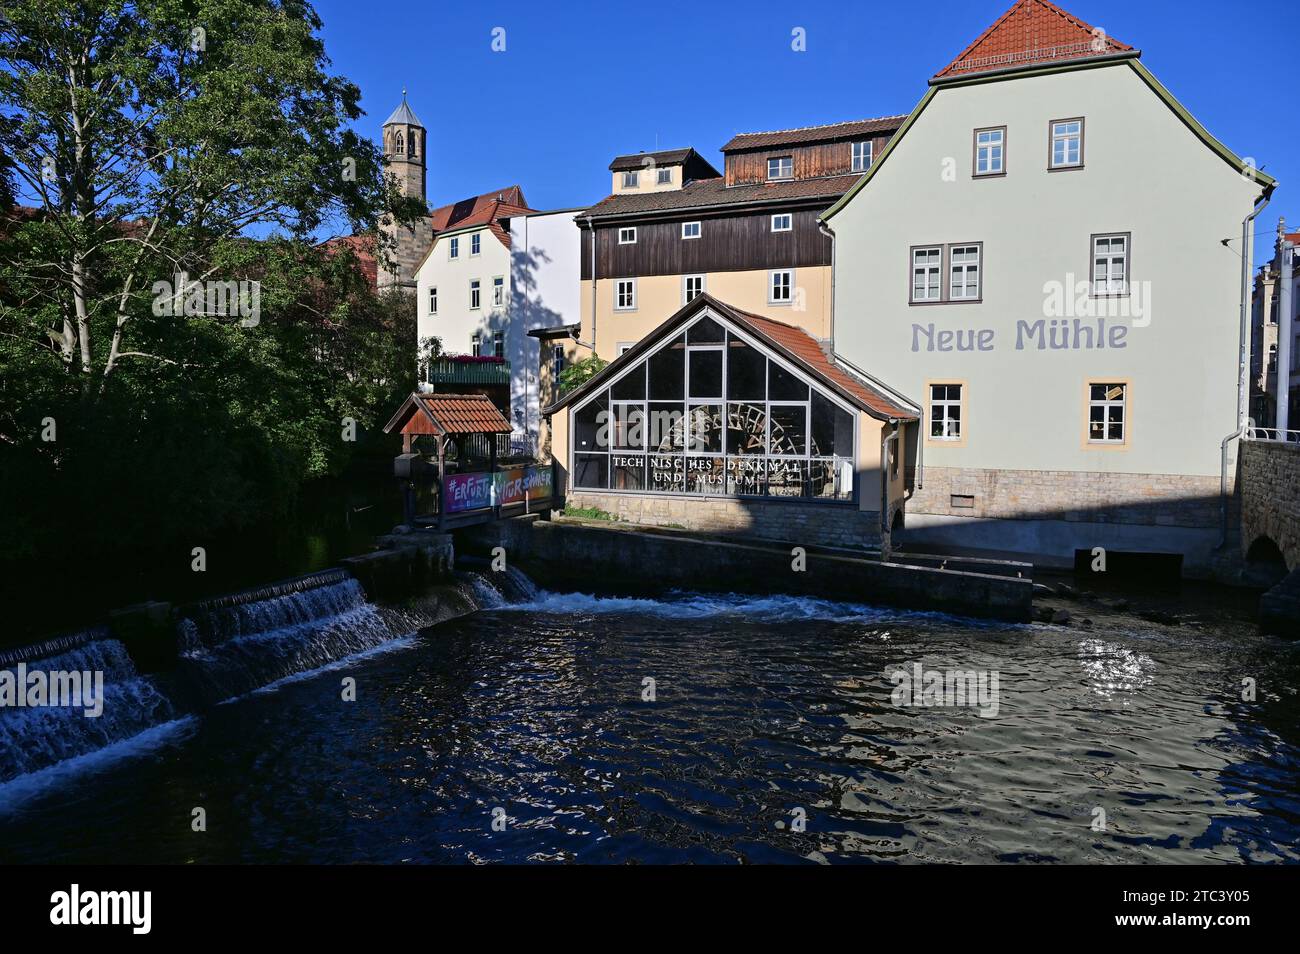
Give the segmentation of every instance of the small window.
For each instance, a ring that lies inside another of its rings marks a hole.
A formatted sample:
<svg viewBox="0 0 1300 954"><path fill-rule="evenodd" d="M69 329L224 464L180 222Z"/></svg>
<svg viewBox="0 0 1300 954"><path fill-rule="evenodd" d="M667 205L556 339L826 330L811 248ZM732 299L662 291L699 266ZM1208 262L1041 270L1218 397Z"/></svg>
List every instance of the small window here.
<svg viewBox="0 0 1300 954"><path fill-rule="evenodd" d="M454 259L459 257L459 236L452 236L449 241L449 258Z"/></svg>
<svg viewBox="0 0 1300 954"><path fill-rule="evenodd" d="M639 172L634 170L624 171L622 175L622 185L624 189L630 189L639 187Z"/></svg>
<svg viewBox="0 0 1300 954"><path fill-rule="evenodd" d="M659 168L657 171L657 185L672 185L672 172L671 168Z"/></svg>
<svg viewBox="0 0 1300 954"><path fill-rule="evenodd" d="M793 162L791 156L783 156L781 157L772 157L767 160L767 176L768 180L788 179L793 177Z"/></svg>
<svg viewBox="0 0 1300 954"><path fill-rule="evenodd" d="M962 437L962 385L951 383L930 384L930 440L959 442Z"/></svg>
<svg viewBox="0 0 1300 954"><path fill-rule="evenodd" d="M870 166L872 159L872 144L869 140L862 142L856 142L852 144L852 160L851 171L856 172L861 172L866 170Z"/></svg>
<svg viewBox="0 0 1300 954"><path fill-rule="evenodd" d="M687 275L683 277L683 304L687 304L704 292L704 288L705 276L701 274L695 275Z"/></svg>
<svg viewBox="0 0 1300 954"><path fill-rule="evenodd" d="M1054 121L1050 124L1050 144L1049 169L1061 169L1078 168L1083 165L1083 148L1084 120L1080 118Z"/></svg>
<svg viewBox="0 0 1300 954"><path fill-rule="evenodd" d="M475 233L470 236L470 255L475 256L479 255L481 251L481 233Z"/></svg>
<svg viewBox="0 0 1300 954"><path fill-rule="evenodd" d="M504 295L504 277L493 277L493 306L498 307L503 306L505 302Z"/></svg>
<svg viewBox="0 0 1300 954"><path fill-rule="evenodd" d="M771 232L781 232L792 231L792 214L787 213L775 214L771 216Z"/></svg>
<svg viewBox="0 0 1300 954"><path fill-rule="evenodd" d="M681 239L696 239L700 237L701 233L701 222L682 222Z"/></svg>
<svg viewBox="0 0 1300 954"><path fill-rule="evenodd" d="M621 279L616 282L616 295L615 310L633 310L636 306L636 279Z"/></svg>
<svg viewBox="0 0 1300 954"><path fill-rule="evenodd" d="M436 286L431 286L428 290L428 314L435 315L438 313L438 291Z"/></svg>
<svg viewBox="0 0 1300 954"><path fill-rule="evenodd" d="M980 245L974 245L949 247L950 292L949 296L952 301L971 300L978 300L980 296Z"/></svg>
<svg viewBox="0 0 1300 954"><path fill-rule="evenodd" d="M1005 126L974 130L974 176L997 176L1005 173L1005 150L1006 130Z"/></svg>
<svg viewBox="0 0 1300 954"><path fill-rule="evenodd" d="M618 355L620 356L630 350L635 346L635 343L629 342L619 342L616 346Z"/></svg>
<svg viewBox="0 0 1300 954"><path fill-rule="evenodd" d="M476 279L470 281L469 285L470 291L469 297L470 301L469 305L470 309L479 309L481 306L481 281Z"/></svg>
<svg viewBox="0 0 1300 954"><path fill-rule="evenodd" d="M481 340L478 334L472 335L471 344L471 354L475 357L480 357L482 348L481 344Z"/></svg>
<svg viewBox="0 0 1300 954"><path fill-rule="evenodd" d="M1126 412L1127 384L1120 382L1089 382L1088 443L1123 444L1126 439Z"/></svg>
<svg viewBox="0 0 1300 954"><path fill-rule="evenodd" d="M551 360L553 378L558 386L559 378L565 367L565 355L563 345L553 345Z"/></svg>
<svg viewBox="0 0 1300 954"><path fill-rule="evenodd" d="M912 249L912 258L911 302L926 302L939 301L941 297L940 275L942 258L942 246Z"/></svg>
<svg viewBox="0 0 1300 954"><path fill-rule="evenodd" d="M493 338L493 355L498 358L504 358L505 351L504 342L504 332L499 331L494 333Z"/></svg>
<svg viewBox="0 0 1300 954"><path fill-rule="evenodd" d="M792 300L793 272L789 270L777 270L770 272L769 293L769 303L787 303Z"/></svg>
<svg viewBox="0 0 1300 954"><path fill-rule="evenodd" d="M1094 296L1120 296L1128 294L1129 264L1131 249L1130 237L1126 234L1092 235L1092 283Z"/></svg>
<svg viewBox="0 0 1300 954"><path fill-rule="evenodd" d="M620 228L618 234L618 244L635 244L637 240L637 229L634 227L627 227L625 228Z"/></svg>

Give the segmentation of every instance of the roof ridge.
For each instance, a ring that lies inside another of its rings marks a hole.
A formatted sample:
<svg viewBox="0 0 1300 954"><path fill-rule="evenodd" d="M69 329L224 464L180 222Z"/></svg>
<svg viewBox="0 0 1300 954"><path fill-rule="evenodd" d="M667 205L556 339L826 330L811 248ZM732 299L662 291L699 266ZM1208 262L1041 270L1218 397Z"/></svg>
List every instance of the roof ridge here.
<svg viewBox="0 0 1300 954"><path fill-rule="evenodd" d="M742 132L733 134L732 140L745 136L772 135L782 133L800 132L817 129L829 129L837 126L852 125L889 120L906 120L907 114L901 115L885 115L881 116L839 121L833 123L808 125L804 126L770 130Z"/></svg>

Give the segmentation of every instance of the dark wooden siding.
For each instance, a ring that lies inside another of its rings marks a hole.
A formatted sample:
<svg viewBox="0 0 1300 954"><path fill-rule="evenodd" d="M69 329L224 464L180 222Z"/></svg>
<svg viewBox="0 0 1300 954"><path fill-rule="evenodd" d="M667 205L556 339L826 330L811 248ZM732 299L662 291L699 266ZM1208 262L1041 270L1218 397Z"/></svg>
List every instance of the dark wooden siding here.
<svg viewBox="0 0 1300 954"><path fill-rule="evenodd" d="M637 223L637 243L618 245L618 229L629 225L596 225L597 278L607 278L686 274L831 264L831 240L820 231L816 222L821 208L789 211L793 218L793 231L773 233L770 228L772 211L710 217L686 214L675 220ZM591 279L591 233L582 231L581 279ZM681 238L681 224L687 221L701 221L701 238L685 240Z"/></svg>
<svg viewBox="0 0 1300 954"><path fill-rule="evenodd" d="M852 140L834 142L784 146L730 154L725 157L725 173L727 186L767 181L767 162L770 157L792 156L794 179L803 179L850 173L852 162ZM890 137L886 135L871 136L873 160L882 152Z"/></svg>

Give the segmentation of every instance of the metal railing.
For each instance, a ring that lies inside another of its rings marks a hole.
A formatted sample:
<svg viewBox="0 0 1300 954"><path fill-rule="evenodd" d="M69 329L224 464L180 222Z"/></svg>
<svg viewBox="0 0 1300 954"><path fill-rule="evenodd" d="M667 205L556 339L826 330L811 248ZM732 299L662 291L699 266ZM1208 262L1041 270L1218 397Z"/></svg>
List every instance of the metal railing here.
<svg viewBox="0 0 1300 954"><path fill-rule="evenodd" d="M441 357L428 362L426 373L426 382L436 385L460 384L483 385L509 385L512 367L508 360L457 360L453 358Z"/></svg>
<svg viewBox="0 0 1300 954"><path fill-rule="evenodd" d="M1295 443L1300 444L1300 430L1289 430L1282 432L1275 428L1247 427L1245 435L1246 440L1282 443Z"/></svg>

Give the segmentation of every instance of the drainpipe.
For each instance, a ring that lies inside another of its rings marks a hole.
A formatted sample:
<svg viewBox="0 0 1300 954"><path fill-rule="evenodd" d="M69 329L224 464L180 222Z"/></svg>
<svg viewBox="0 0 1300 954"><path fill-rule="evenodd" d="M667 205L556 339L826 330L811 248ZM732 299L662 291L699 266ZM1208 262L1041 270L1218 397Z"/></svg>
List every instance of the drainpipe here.
<svg viewBox="0 0 1300 954"><path fill-rule="evenodd" d="M1253 267L1252 256L1252 222L1269 204L1270 193L1266 192L1257 202L1252 211L1243 220L1242 229L1239 348L1239 356L1237 412L1237 427L1235 431L1225 436L1221 442L1221 481L1220 498L1221 535L1218 549L1226 546L1228 535L1228 462L1227 445L1235 439L1239 442L1245 434L1248 421L1248 384L1249 376L1251 297Z"/></svg>
<svg viewBox="0 0 1300 954"><path fill-rule="evenodd" d="M837 251L834 232L828 225L819 219L818 224L819 230L831 240L831 269L830 303L828 329L829 343L829 351L832 356L835 352L835 314L837 263L836 255Z"/></svg>
<svg viewBox="0 0 1300 954"><path fill-rule="evenodd" d="M597 280L596 235L592 221L592 217L588 214L587 219L588 227L591 233L590 245L591 251L592 297L592 331L590 348L595 355L596 349L597 335L596 331L597 319Z"/></svg>
<svg viewBox="0 0 1300 954"><path fill-rule="evenodd" d="M923 488L924 469L923 454L924 439L923 430L924 409L892 386L836 353L835 360L846 366L853 372L866 380L902 405L917 411L918 440L916 472L916 488Z"/></svg>

